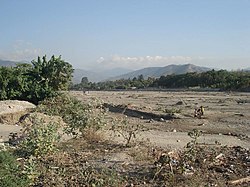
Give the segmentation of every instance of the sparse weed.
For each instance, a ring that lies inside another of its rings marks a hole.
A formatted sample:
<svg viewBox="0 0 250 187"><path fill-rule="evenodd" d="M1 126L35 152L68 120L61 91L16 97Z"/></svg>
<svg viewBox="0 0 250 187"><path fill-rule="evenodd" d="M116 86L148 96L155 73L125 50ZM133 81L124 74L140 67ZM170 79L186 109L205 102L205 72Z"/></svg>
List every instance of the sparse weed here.
<svg viewBox="0 0 250 187"><path fill-rule="evenodd" d="M195 129L194 130L188 133L188 134L192 139L191 141L187 143L186 149L185 151L185 155L187 158L187 160L191 161L195 161L197 151L196 146L197 148L197 141L201 134L201 132L199 130Z"/></svg>
<svg viewBox="0 0 250 187"><path fill-rule="evenodd" d="M136 139L138 134L140 134L140 132L144 130L142 125L140 124L135 125L129 124L128 120L126 118L123 118L119 119L113 119L112 124L111 130L114 132L115 136L118 136L124 138L125 142L125 146L130 146L134 139Z"/></svg>
<svg viewBox="0 0 250 187"><path fill-rule="evenodd" d="M176 179L177 175L181 175L187 173L192 173L194 170L193 166L197 158L197 150L198 152L197 145L197 141L201 133L201 132L196 129L194 129L194 130L188 133L188 134L192 139L187 145L185 150L179 154L173 154L173 152L170 152L161 154L157 161L155 163L156 166L154 174L153 181L157 178L161 180L161 181L165 181L165 185L171 186L175 186L176 184Z"/></svg>

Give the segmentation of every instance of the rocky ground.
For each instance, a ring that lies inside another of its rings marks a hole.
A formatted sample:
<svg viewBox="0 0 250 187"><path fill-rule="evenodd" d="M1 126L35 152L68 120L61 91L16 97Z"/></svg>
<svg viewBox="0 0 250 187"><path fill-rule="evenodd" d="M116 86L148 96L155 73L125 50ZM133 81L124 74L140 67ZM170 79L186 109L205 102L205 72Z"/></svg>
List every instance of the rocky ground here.
<svg viewBox="0 0 250 187"><path fill-rule="evenodd" d="M93 184L103 186L250 186L250 113L250 93L222 92L176 92L158 91L150 92L140 91L108 92L91 92L86 93L76 92L69 93L84 102L94 99L102 100L109 109L107 116L109 122L104 130L97 133L88 133L82 138L66 140L61 143L59 152L44 159L42 167L46 166L47 170L38 181L39 186L93 186ZM16 111L12 101L0 104L1 114L0 134L6 141L10 132L19 131L21 127L18 122L22 116L30 112L34 106L23 103L27 108ZM194 109L202 105L205 109L204 116L200 119L193 117ZM198 132L192 129L197 129L201 134L195 138L187 132ZM128 133L132 132L131 144L126 146ZM16 104L16 109L20 108L19 100ZM112 122L117 126L112 129ZM120 125L126 128L116 127Z"/></svg>
<svg viewBox="0 0 250 187"><path fill-rule="evenodd" d="M232 146L241 146L250 149L250 93L220 92L174 92L160 91L156 92L134 91L126 91L124 92L89 92L88 94L84 94L81 92L71 92L71 94L84 101L93 98L97 98L110 105L115 106L110 110L109 115L119 119L126 117L126 120L131 124L141 124L149 130L139 133L141 137L145 139L147 138L154 144L162 147L183 148L191 139L186 133L195 129L202 131L202 134L198 142L205 144L216 144ZM205 107L205 115L200 119L193 117L194 109L201 106ZM159 116L153 116L150 114L156 114Z"/></svg>

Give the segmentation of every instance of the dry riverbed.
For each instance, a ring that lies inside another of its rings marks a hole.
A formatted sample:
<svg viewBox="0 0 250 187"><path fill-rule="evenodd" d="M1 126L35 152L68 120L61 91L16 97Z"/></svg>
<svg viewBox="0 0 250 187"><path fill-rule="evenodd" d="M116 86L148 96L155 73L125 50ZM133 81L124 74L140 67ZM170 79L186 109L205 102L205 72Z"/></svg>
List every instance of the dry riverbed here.
<svg viewBox="0 0 250 187"><path fill-rule="evenodd" d="M88 100L92 98L96 98L110 105L114 106L112 110L109 111L109 115L118 119L122 119L125 117L129 124L140 124L147 128L148 131L138 132L139 136L144 139L149 139L150 142L160 147L183 148L191 139L187 134L190 130L197 129L203 132L199 139L199 143L204 144L214 144L234 146L241 146L246 148L250 148L250 143L249 139L250 135L250 93L224 92L180 92L154 91L126 91L108 92L91 91L86 94L79 92L71 92L72 95L83 101ZM200 106L205 107L205 115L200 119L193 117L194 109ZM164 115L168 117L170 112L174 118L168 119L169 118L164 119ZM123 138L116 138L116 140L121 142ZM158 117L153 115L158 115Z"/></svg>

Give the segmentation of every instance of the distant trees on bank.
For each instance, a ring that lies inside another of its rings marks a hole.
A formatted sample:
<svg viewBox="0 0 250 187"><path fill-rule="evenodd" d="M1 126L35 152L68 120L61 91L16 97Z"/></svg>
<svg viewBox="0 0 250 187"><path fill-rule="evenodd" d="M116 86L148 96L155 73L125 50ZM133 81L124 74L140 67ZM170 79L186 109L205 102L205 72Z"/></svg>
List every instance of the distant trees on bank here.
<svg viewBox="0 0 250 187"><path fill-rule="evenodd" d="M56 94L56 91L68 89L71 81L73 70L72 65L66 62L59 57L52 56L50 60L47 60L45 55L42 58L38 57L38 59L31 62L31 64L19 64L13 67L6 67L0 66L0 100L13 99L24 100L29 101L36 104L40 101L44 100L45 98L50 97Z"/></svg>
<svg viewBox="0 0 250 187"><path fill-rule="evenodd" d="M250 91L250 72L238 71L229 71L223 70L215 71L217 70L212 70L207 72L197 73L196 72L177 75L173 74L172 75L162 76L159 78L150 78L144 79L143 75L141 75L132 79L123 79L112 81L108 81L95 83L83 81L79 84L72 85L71 89L76 90L81 90L85 89L92 90L102 90L125 89L132 89L155 88L161 88L165 89L172 88L190 88L194 87L199 88L210 88L214 89L225 90Z"/></svg>

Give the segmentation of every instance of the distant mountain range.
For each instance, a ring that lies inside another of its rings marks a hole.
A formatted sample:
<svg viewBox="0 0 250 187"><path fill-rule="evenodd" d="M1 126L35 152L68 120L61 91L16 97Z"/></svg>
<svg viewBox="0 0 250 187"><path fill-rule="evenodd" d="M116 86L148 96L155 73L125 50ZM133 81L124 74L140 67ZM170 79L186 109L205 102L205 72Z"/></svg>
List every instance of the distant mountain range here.
<svg viewBox="0 0 250 187"><path fill-rule="evenodd" d="M84 70L79 69L75 69L73 81L74 83L78 83L80 82L82 77L88 77L88 81L95 82L111 80L112 81L122 79L131 79L140 75L142 75L146 79L149 77L153 77L157 78L163 75L178 74L183 74L189 72L203 72L211 70L210 68L203 67L197 66L190 64L187 64L183 65L170 65L163 67L150 67L141 69L134 71L122 69L119 68L107 70L96 72L92 72Z"/></svg>
<svg viewBox="0 0 250 187"><path fill-rule="evenodd" d="M159 78L160 76L164 76L172 74L184 74L188 72L203 72L211 70L211 68L204 67L198 66L192 64L176 65L172 64L164 67L150 67L141 69L134 71L128 70L130 69L118 68L103 70L89 71L81 69L75 69L73 76L73 83L80 83L83 76L84 77L88 77L88 80L92 82L97 82L109 80L130 79L137 77L142 74L145 79L149 77ZM17 62L5 60L0 60L0 66L14 66L18 63L23 63L21 62ZM249 68L243 69L243 71L250 71L250 66Z"/></svg>
<svg viewBox="0 0 250 187"><path fill-rule="evenodd" d="M138 70L125 74L108 79L110 80L129 79L129 78L131 79L140 75L144 75L143 76L146 80L148 77L152 77L159 78L160 76L164 76L174 74L184 74L188 72L203 72L211 70L211 68L196 66L192 64L186 64L182 65L170 65L163 67L151 67L145 68Z"/></svg>
<svg viewBox="0 0 250 187"><path fill-rule="evenodd" d="M90 82L98 82L106 80L110 78L111 77L120 76L118 75L124 74L130 72L131 72L131 70L123 68L113 68L115 69L101 70L97 70L96 72L84 70L82 69L76 69L74 70L73 79L73 83L80 83L82 78L83 77L87 77Z"/></svg>

